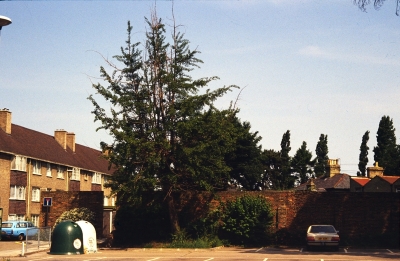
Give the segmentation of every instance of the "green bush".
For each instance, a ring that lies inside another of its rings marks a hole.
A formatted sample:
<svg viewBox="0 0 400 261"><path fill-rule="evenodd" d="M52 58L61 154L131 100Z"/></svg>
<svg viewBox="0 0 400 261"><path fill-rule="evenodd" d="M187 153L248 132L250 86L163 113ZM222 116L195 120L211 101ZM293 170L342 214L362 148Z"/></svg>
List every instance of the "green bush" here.
<svg viewBox="0 0 400 261"><path fill-rule="evenodd" d="M82 220L89 221L87 222L93 223L95 220L95 213L87 208L83 207L81 208L76 208L63 212L61 216L57 219L54 225L54 227L59 223L65 220L77 221Z"/></svg>
<svg viewBox="0 0 400 261"><path fill-rule="evenodd" d="M234 200L221 204L220 209L220 218L221 223L219 237L227 240L232 244L237 245L264 245L269 242L270 238L269 229L273 220L273 212L269 203L265 198L258 196L245 195Z"/></svg>

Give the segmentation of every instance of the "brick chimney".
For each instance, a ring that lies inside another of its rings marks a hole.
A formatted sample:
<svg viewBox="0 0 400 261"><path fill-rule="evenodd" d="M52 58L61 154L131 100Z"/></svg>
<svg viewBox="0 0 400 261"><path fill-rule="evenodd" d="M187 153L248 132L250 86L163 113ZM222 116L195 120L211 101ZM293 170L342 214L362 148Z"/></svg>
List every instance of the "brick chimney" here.
<svg viewBox="0 0 400 261"><path fill-rule="evenodd" d="M11 134L11 112L6 108L2 109L0 109L0 129L1 129L8 134Z"/></svg>
<svg viewBox="0 0 400 261"><path fill-rule="evenodd" d="M74 153L75 151L75 134L73 133L67 133L66 136L66 141L67 147L71 149Z"/></svg>
<svg viewBox="0 0 400 261"><path fill-rule="evenodd" d="M339 159L328 159L327 164L327 174L326 172L327 177L332 177L336 175L336 174L340 174L340 168Z"/></svg>
<svg viewBox="0 0 400 261"><path fill-rule="evenodd" d="M64 150L66 150L67 146L67 131L60 129L62 130L56 130L54 134L54 136L55 140L59 143Z"/></svg>
<svg viewBox="0 0 400 261"><path fill-rule="evenodd" d="M375 162L373 167L367 167L367 177L371 179L375 177L376 176L383 176L384 168L379 166L378 163L379 162Z"/></svg>

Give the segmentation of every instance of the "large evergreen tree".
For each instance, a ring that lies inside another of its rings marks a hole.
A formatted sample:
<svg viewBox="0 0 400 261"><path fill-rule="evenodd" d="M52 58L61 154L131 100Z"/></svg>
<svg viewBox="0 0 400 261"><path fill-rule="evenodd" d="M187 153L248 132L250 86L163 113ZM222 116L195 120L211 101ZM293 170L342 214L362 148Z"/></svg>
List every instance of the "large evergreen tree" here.
<svg viewBox="0 0 400 261"><path fill-rule="evenodd" d="M121 47L121 54L114 56L121 68L113 62L106 60L113 70L110 74L104 67L100 68L101 75L107 85L93 84L95 90L109 105L97 101L92 94L89 98L94 106L95 121L102 123L99 129L105 129L113 138L113 144L101 144L104 149L109 149L108 159L116 170L108 185L117 195L118 204L140 204L143 193L157 190L164 194L169 211L171 230L174 234L180 229L177 210L172 197L173 191L190 190L207 190L222 189L227 184L230 169L224 161L225 155L233 150L236 142L232 118L235 116L236 111L230 109L219 111L213 107L213 102L228 91L232 86L220 88L213 91L207 90L199 94L199 90L218 77L204 78L193 80L189 73L202 62L196 57L198 51L189 49L189 43L174 25L170 44L167 40L165 25L153 12L150 20L146 19L147 27L144 56L139 49L140 44L131 42L132 27L128 21L128 36L125 47ZM110 112L105 111L109 106Z"/></svg>
<svg viewBox="0 0 400 261"><path fill-rule="evenodd" d="M369 138L369 131L366 131L363 136L362 138L362 142L360 146L360 150L359 161L358 165L359 171L357 172L357 176L366 176L366 167L368 163L368 152L369 148L367 145Z"/></svg>
<svg viewBox="0 0 400 261"><path fill-rule="evenodd" d="M279 151L271 150L264 150L262 154L263 163L264 167L264 171L261 183L263 189L268 189L279 190L283 187L281 175L281 160L280 153Z"/></svg>
<svg viewBox="0 0 400 261"><path fill-rule="evenodd" d="M237 118L234 119L234 124L237 134L235 150L228 154L226 158L227 165L231 168L230 175L230 183L245 190L259 190L262 177L263 169L261 154L261 145L258 144L261 139L257 132L251 132L250 130L251 126L249 122L242 122Z"/></svg>
<svg viewBox="0 0 400 261"><path fill-rule="evenodd" d="M316 177L320 177L325 175L326 173L327 162L329 158L328 155L328 144L327 135L321 134L318 142L316 148L316 161L315 165L314 170Z"/></svg>
<svg viewBox="0 0 400 261"><path fill-rule="evenodd" d="M302 144L302 145L296 152L291 161L291 165L293 173L295 173L299 175L299 182L302 183L308 182L306 181L313 176L313 167L315 162L312 159L312 153L307 148L307 144L304 140Z"/></svg>
<svg viewBox="0 0 400 261"><path fill-rule="evenodd" d="M400 175L399 166L399 152L398 147L396 144L395 128L394 128L392 119L388 116L383 116L380 121L379 126L377 133L377 146L375 146L373 150L374 154L374 158L375 162L378 162L379 166L384 167L384 175Z"/></svg>
<svg viewBox="0 0 400 261"><path fill-rule="evenodd" d="M262 154L264 167L264 179L263 183L265 188L277 190L283 190L293 188L296 178L292 174L290 163L291 157L290 159L289 153L291 149L290 144L290 132L289 130L283 134L281 142L281 151L268 150L264 150Z"/></svg>
<svg viewBox="0 0 400 261"><path fill-rule="evenodd" d="M290 163L291 159L289 155L290 149L291 151L290 142L290 130L288 130L282 135L281 146L280 156L281 158L281 171L282 185L282 189L286 189L293 188L294 186L295 177L291 175L292 173Z"/></svg>

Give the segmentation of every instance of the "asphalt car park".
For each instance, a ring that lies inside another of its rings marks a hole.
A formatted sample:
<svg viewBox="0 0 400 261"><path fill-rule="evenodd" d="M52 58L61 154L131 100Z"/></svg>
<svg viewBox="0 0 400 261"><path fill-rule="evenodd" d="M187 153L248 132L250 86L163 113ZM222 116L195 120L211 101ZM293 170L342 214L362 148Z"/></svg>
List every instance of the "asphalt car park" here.
<svg viewBox="0 0 400 261"><path fill-rule="evenodd" d="M261 248L229 248L207 249L141 249L137 248L133 249L100 249L97 253L78 255L50 255L46 251L30 254L25 257L10 257L11 261L21 260L30 261L48 260L52 261L65 260L80 260L84 261L105 260L115 260L122 261L126 260L135 261L209 261L226 261L230 260L239 261L243 260L254 261L280 261L284 260L293 261L297 260L302 261L312 260L313 261L331 261L354 260L372 261L379 260L400 260L400 253L398 249L361 249L341 248L337 251L330 251L321 249L317 251L308 251L303 248L280 248L265 247Z"/></svg>

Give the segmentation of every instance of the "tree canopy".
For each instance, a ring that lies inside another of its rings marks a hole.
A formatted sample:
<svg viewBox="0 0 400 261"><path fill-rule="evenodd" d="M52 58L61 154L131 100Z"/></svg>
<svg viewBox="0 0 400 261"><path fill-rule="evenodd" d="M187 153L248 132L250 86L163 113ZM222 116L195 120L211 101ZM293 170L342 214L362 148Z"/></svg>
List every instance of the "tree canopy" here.
<svg viewBox="0 0 400 261"><path fill-rule="evenodd" d="M299 175L299 183L303 183L307 182L307 180L313 176L313 167L315 163L315 162L312 158L312 153L307 148L307 144L304 140L302 144L302 145L296 152L294 156L291 161L292 172Z"/></svg>
<svg viewBox="0 0 400 261"><path fill-rule="evenodd" d="M114 56L118 65L106 59L107 64L112 67L112 73L107 72L104 67L100 67L101 75L107 86L100 84L93 84L94 89L109 105L105 106L92 95L88 96L94 107L93 113L96 121L101 123L100 129L106 130L114 140L112 144L101 143L102 149L109 149L108 157L110 164L115 165L116 171L107 185L118 195L118 201L128 204L140 204L142 192L157 190L165 194L165 198L168 205L172 232L180 231L176 209L173 202L172 192L186 190L206 190L210 191L225 188L229 178L230 168L224 160L226 155L234 150L238 133L235 129L235 117L237 110L230 108L223 110L217 110L212 103L235 86L226 86L213 90L200 90L219 77L207 77L193 80L190 75L191 71L199 66L202 61L196 57L199 51L190 49L188 40L173 25L171 39L167 42L166 27L162 20L153 13L150 20L146 18L147 26L144 51L139 50L140 42L132 43L132 25L128 22L126 46L121 48L121 54ZM105 111L108 106L110 111Z"/></svg>
<svg viewBox="0 0 400 261"><path fill-rule="evenodd" d="M321 134L318 142L316 146L316 161L315 165L314 170L316 177L320 177L325 175L326 174L327 160L329 159L328 154L328 144L327 135Z"/></svg>
<svg viewBox="0 0 400 261"><path fill-rule="evenodd" d="M367 145L367 143L369 139L369 131L366 131L363 136L362 138L362 142L360 146L360 150L359 161L358 165L359 171L357 172L357 176L366 176L366 167L368 163L368 152L369 148Z"/></svg>
<svg viewBox="0 0 400 261"><path fill-rule="evenodd" d="M373 150L374 154L374 159L380 166L384 168L385 175L400 175L399 166L399 151L398 147L396 143L395 129L393 125L393 120L388 116L383 116L380 121L379 126L377 133L377 146L375 146Z"/></svg>

